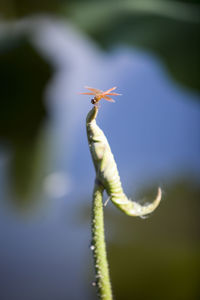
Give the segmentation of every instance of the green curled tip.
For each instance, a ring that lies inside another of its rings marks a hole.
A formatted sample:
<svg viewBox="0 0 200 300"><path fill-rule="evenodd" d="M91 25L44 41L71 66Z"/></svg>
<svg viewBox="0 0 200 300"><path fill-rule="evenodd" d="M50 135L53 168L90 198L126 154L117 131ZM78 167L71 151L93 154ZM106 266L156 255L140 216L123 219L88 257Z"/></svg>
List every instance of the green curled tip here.
<svg viewBox="0 0 200 300"><path fill-rule="evenodd" d="M119 207L123 212L130 216L136 216L134 217L140 216L138 217L146 216L150 214L159 206L162 196L162 192L160 187L159 186L156 198L154 199L152 203L150 203L142 205L137 202L130 200L125 196L126 197L121 199L123 200L114 199L113 203Z"/></svg>

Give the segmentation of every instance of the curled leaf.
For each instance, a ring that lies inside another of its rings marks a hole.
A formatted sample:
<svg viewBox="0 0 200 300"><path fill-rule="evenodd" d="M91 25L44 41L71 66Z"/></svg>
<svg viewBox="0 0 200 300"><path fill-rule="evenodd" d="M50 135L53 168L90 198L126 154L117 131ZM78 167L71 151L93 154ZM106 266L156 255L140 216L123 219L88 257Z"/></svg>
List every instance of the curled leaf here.
<svg viewBox="0 0 200 300"><path fill-rule="evenodd" d="M103 132L96 123L96 119L98 112L98 107L94 106L88 114L86 121L87 133L89 146L93 161L96 172L96 177L98 181L102 184L106 191L111 201L121 210L128 215L133 216L144 216L151 213L156 209L160 202L162 196L162 192L160 188L158 188L158 192L156 197L152 203L144 205L141 205L137 202L128 199L123 190L115 160L110 148L108 141Z"/></svg>

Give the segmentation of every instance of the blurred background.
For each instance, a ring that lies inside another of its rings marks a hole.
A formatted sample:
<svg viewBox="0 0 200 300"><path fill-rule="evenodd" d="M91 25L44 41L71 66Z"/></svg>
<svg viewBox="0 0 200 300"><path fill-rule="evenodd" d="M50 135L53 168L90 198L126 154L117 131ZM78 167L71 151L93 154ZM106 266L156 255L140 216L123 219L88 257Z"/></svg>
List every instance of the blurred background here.
<svg viewBox="0 0 200 300"><path fill-rule="evenodd" d="M43 300L66 299L81 300L96 299L96 292L92 284L94 277L92 255L90 249L90 215L93 185L95 174L88 149L85 127L85 118L91 106L89 97L80 95L86 85L105 90L114 86L123 96L116 98L116 104L101 101L98 123L108 138L117 163L124 188L127 196L142 202L153 200L158 186L162 187L164 195L159 208L147 219L131 218L122 214L109 202L105 209L105 221L108 252L114 295L116 300L143 299L199 300L200 256L199 224L200 196L200 83L199 79L200 27L200 1L165 0L86 1L76 0L52 0L34 1L0 0L0 240L0 300Z"/></svg>

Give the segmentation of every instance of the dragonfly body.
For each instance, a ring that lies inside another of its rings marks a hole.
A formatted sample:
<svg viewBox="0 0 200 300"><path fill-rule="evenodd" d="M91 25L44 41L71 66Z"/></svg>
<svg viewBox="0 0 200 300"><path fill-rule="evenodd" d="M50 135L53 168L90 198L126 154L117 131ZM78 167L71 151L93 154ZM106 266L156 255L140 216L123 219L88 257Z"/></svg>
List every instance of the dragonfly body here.
<svg viewBox="0 0 200 300"><path fill-rule="evenodd" d="M97 105L100 100L103 99L104 99L110 102L115 102L115 100L108 96L114 95L115 96L122 95L114 92L111 92L117 88L115 87L114 87L106 91L103 91L98 89L85 86L86 89L90 90L90 92L84 93L79 93L82 94L87 95L91 95L95 96L91 99L91 103L95 105Z"/></svg>

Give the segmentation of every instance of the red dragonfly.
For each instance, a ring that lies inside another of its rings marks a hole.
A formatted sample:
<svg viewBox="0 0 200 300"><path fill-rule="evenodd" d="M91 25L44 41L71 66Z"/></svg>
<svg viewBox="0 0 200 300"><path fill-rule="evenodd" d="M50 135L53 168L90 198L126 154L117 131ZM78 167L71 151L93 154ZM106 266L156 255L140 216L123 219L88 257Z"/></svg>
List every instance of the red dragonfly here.
<svg viewBox="0 0 200 300"><path fill-rule="evenodd" d="M115 96L122 95L114 92L111 92L117 88L118 87L113 87L113 88L106 90L108 91L103 91L95 88L91 88L91 87L86 86L84 87L92 92L82 93L79 94L89 95L94 95L93 99L91 101L92 104L96 105L102 98L110 102L115 102L115 100L108 96Z"/></svg>

